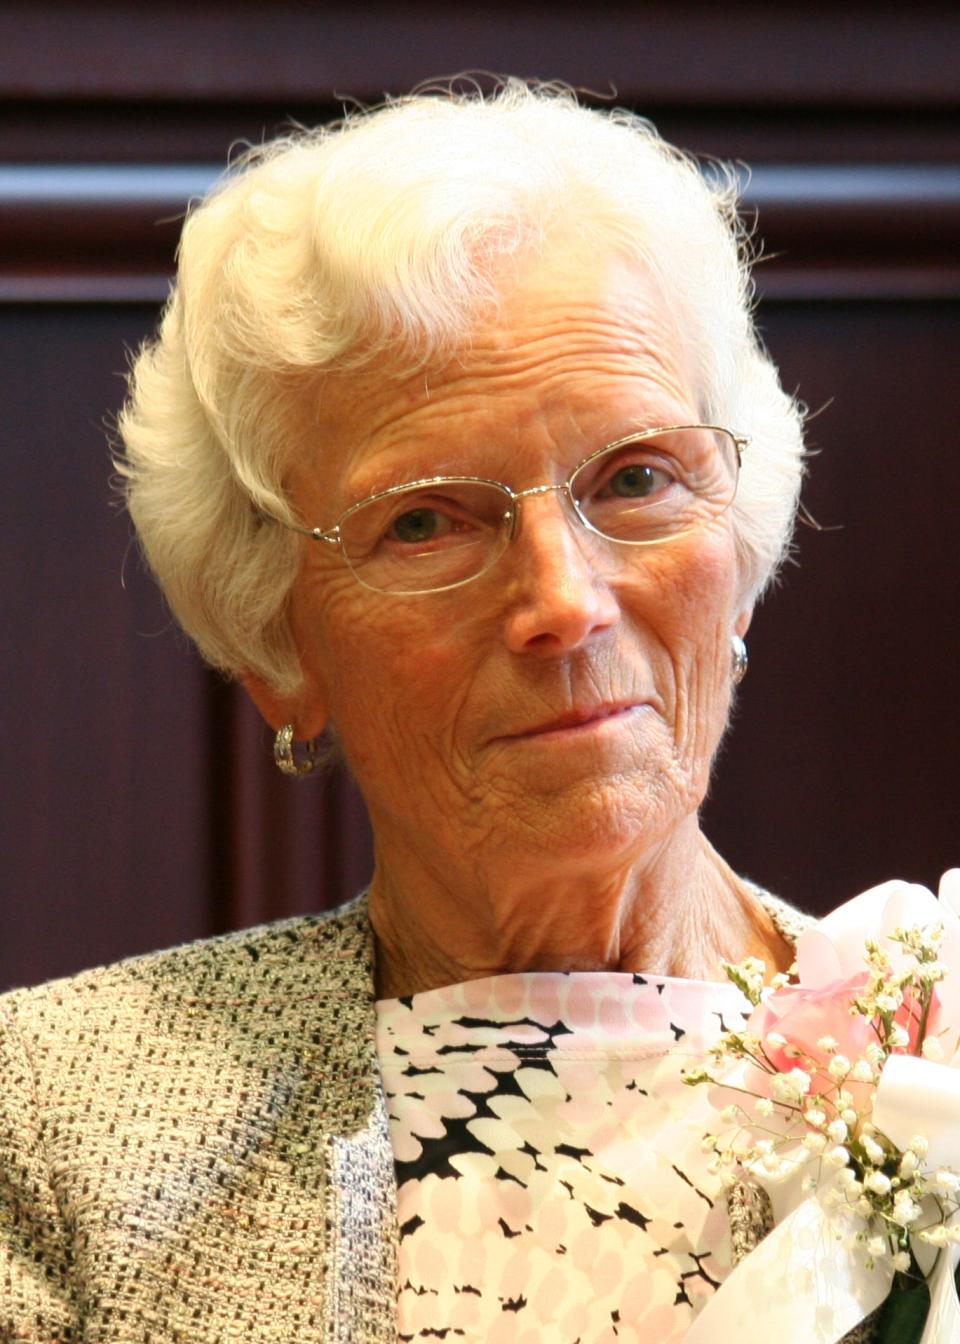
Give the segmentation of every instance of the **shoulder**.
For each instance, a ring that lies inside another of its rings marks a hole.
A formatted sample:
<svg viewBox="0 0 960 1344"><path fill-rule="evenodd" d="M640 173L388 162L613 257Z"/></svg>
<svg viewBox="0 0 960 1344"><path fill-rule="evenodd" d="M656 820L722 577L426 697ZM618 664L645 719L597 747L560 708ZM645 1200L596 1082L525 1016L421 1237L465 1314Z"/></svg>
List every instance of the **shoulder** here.
<svg viewBox="0 0 960 1344"><path fill-rule="evenodd" d="M376 1075L373 940L363 900L325 916L294 919L133 959L0 998L0 1300L24 1339L163 1337L199 1341L257 1335L259 1304L305 1302L303 1327L310 1336L333 1256L328 1225L331 1140L368 1132L381 1104ZM133 1335L116 1322L116 1301Z"/></svg>
<svg viewBox="0 0 960 1344"><path fill-rule="evenodd" d="M112 1053L122 1052L124 1042L141 1054L152 1038L187 1034L200 1017L208 1030L219 1024L232 1030L279 1017L315 1020L337 1000L367 1004L373 997L373 940L364 896L325 915L299 917L126 960L33 988L12 991L0 996L0 1029L20 1037L31 1049L49 1057L96 1053L98 1038L109 1039Z"/></svg>
<svg viewBox="0 0 960 1344"><path fill-rule="evenodd" d="M771 919L778 932L789 942L795 944L805 929L815 922L815 917L809 915L759 887L753 886L752 891Z"/></svg>

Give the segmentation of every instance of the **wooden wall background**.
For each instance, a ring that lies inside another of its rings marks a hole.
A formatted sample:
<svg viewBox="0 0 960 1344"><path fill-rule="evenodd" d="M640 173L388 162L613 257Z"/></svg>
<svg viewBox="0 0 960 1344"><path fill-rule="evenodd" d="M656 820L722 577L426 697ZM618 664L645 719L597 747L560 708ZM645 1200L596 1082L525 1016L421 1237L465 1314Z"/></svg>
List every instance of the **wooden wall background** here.
<svg viewBox="0 0 960 1344"><path fill-rule="evenodd" d="M2 567L0 987L39 980L107 959L341 900L361 886L371 864L363 807L346 779L297 786L274 774L267 735L235 690L204 670L173 629L131 546L128 523L112 501L103 423L120 403L126 354L150 329L167 286L179 212L218 168L232 142L338 114L341 95L370 100L467 67L566 80L639 108L684 147L752 164L748 201L771 257L758 270L763 330L788 382L816 410L808 504L817 517L843 530L801 534L797 563L753 624L750 674L706 811L706 828L736 867L809 909L820 910L891 874L930 882L959 859L960 391L960 22L946 5L807 5L594 3L449 6L434 0L342 6L288 3L6 4L0 13L0 402Z"/></svg>

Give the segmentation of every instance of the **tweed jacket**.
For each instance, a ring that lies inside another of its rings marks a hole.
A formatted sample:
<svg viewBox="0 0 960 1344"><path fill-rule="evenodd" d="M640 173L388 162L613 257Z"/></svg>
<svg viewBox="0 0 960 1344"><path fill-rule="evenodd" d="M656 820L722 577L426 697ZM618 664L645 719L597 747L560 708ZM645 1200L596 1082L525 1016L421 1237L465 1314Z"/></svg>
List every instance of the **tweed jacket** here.
<svg viewBox="0 0 960 1344"><path fill-rule="evenodd" d="M0 1340L102 1344L395 1344L398 1234L391 1143L377 1057L372 934L363 897L329 916L300 918L143 957L0 998ZM735 1250L746 1254L764 1232L767 1209L758 1193L741 1187L729 1201ZM797 934L796 914L778 905L772 912L785 933Z"/></svg>

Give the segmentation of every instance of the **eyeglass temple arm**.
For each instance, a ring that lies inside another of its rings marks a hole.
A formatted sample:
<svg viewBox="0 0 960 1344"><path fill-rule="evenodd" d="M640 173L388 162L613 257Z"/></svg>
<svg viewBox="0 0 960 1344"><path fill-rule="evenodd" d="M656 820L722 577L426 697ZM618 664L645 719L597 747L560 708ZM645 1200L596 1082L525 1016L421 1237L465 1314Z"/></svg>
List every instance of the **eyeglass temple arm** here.
<svg viewBox="0 0 960 1344"><path fill-rule="evenodd" d="M293 523L289 523L261 510L256 510L257 514L260 520L278 524L289 530L335 547L339 547L340 543L339 532L339 524L326 531L320 527L310 528Z"/></svg>

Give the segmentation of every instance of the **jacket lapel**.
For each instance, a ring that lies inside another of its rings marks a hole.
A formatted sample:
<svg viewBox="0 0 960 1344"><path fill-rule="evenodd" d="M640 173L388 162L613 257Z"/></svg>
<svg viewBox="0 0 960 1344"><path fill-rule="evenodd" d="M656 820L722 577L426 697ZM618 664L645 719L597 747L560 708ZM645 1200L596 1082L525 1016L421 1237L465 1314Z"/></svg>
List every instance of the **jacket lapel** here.
<svg viewBox="0 0 960 1344"><path fill-rule="evenodd" d="M325 1207L327 1266L328 1270L325 1317L325 1344L395 1344L398 1283L397 1254L399 1237L396 1207L396 1182L386 1103L382 1087L376 1044L376 1014L374 984L374 941L363 897L338 924L344 937L339 948L317 948L324 960L333 951L343 971L342 993L328 1000L327 1025L331 1043L324 1062L328 1074L325 1161L327 1176Z"/></svg>

